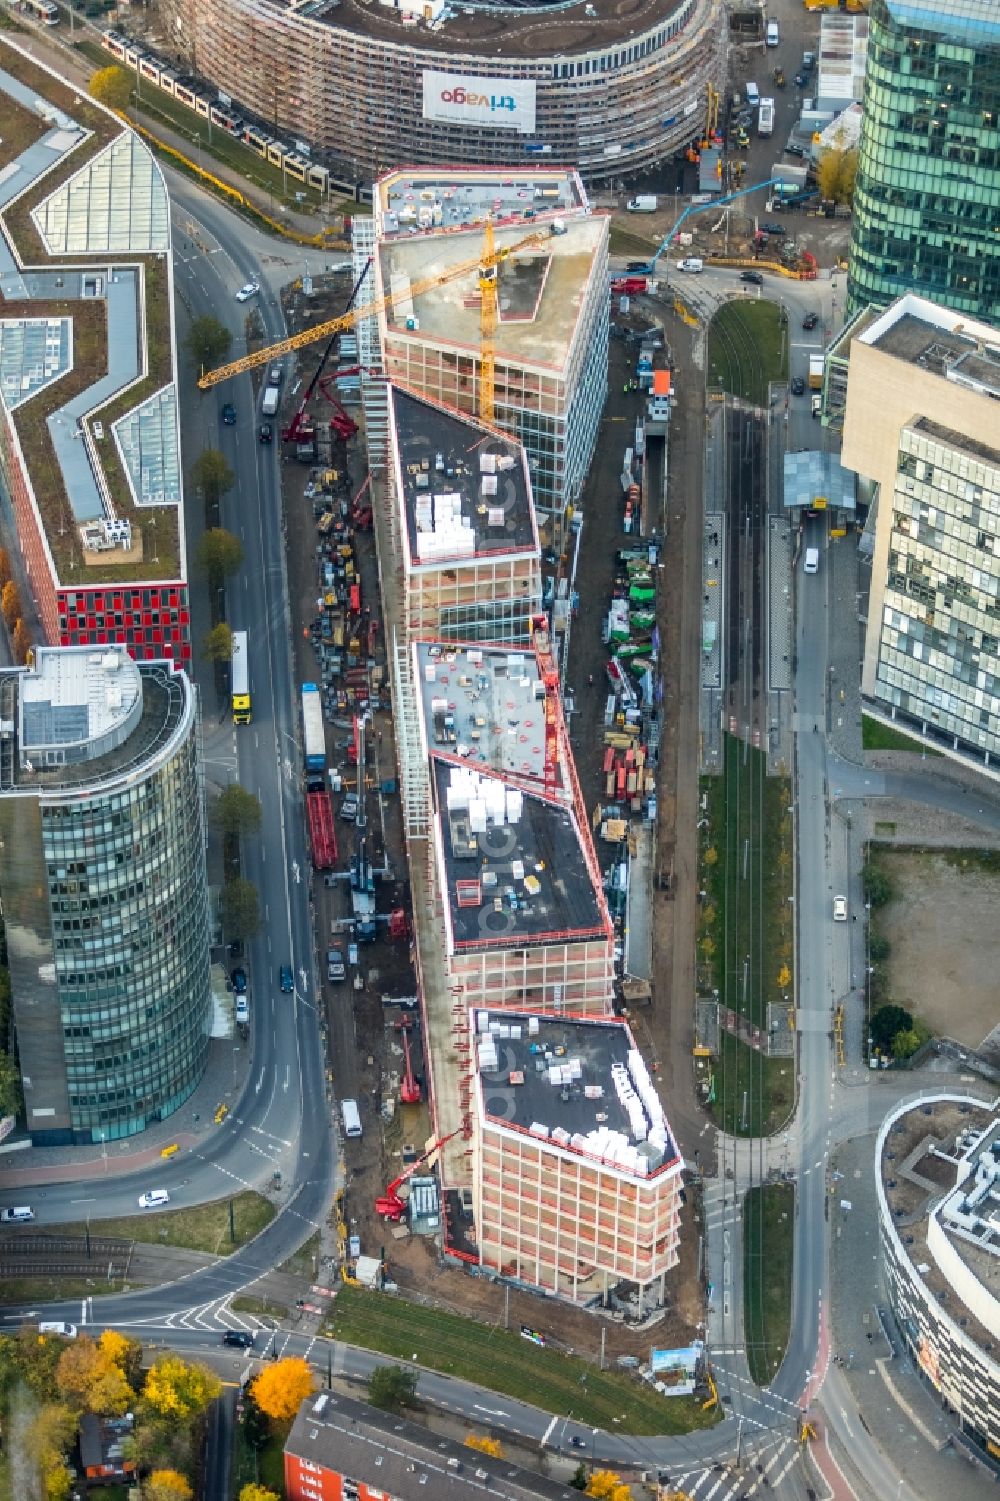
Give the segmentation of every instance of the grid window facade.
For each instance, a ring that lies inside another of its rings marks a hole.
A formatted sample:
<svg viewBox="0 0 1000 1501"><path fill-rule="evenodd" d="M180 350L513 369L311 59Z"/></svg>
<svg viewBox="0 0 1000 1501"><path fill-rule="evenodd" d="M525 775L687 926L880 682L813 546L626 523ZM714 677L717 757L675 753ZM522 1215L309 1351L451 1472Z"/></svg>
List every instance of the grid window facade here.
<svg viewBox="0 0 1000 1501"><path fill-rule="evenodd" d="M988 451L922 422L903 428L900 439L876 683L876 695L894 709L952 738L958 748L996 757L1000 752L1000 453L988 458Z"/></svg>
<svg viewBox="0 0 1000 1501"><path fill-rule="evenodd" d="M137 661L173 660L186 667L191 662L190 609L187 584L175 581L165 584L151 584L64 589L58 592L58 642L62 646L123 644Z"/></svg>
<svg viewBox="0 0 1000 1501"><path fill-rule="evenodd" d="M872 0L864 106L853 208L848 285L849 313L869 303L884 305L910 291L961 311L992 319L1000 302L1000 257L996 254L997 204L1000 199L1000 11L977 16L952 6L946 23L943 6L927 13L927 25L905 24L894 15L896 0Z"/></svg>
<svg viewBox="0 0 1000 1501"><path fill-rule="evenodd" d="M335 169L363 181L377 177L389 162L506 165L528 140L511 131L425 120L422 84L425 69L536 82L536 128L529 140L548 149L555 161L572 162L589 181L619 177L668 158L691 138L692 102L701 112L707 84L724 84L726 31L722 0L681 0L635 36L622 35L573 56L533 55L526 37L506 47L461 36L458 23L445 23L436 46L424 45L416 27L392 40L353 6L318 20L267 0L160 0L165 35L184 70L193 69L292 139L305 139L324 152ZM511 7L507 26L551 30L551 9L544 10L545 24ZM597 34L612 22L606 6ZM632 27L628 15L620 22L623 33Z"/></svg>

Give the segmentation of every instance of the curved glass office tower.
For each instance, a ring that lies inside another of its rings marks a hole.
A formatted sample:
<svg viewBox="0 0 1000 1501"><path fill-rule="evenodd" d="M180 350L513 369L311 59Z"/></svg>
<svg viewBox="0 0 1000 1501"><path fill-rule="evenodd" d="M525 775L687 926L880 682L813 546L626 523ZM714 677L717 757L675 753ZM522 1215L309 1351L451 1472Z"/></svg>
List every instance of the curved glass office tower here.
<svg viewBox="0 0 1000 1501"><path fill-rule="evenodd" d="M209 927L204 817L195 693L185 673L168 663L135 663L122 648L40 648L32 668L0 673L0 878L27 1123L33 1142L40 1145L107 1141L132 1135L175 1111L195 1088L204 1070L209 1042Z"/></svg>
<svg viewBox="0 0 1000 1501"><path fill-rule="evenodd" d="M848 279L848 314L870 303L884 305L909 292L992 322L1000 321L1000 3L996 0L872 0L863 117L855 191Z"/></svg>

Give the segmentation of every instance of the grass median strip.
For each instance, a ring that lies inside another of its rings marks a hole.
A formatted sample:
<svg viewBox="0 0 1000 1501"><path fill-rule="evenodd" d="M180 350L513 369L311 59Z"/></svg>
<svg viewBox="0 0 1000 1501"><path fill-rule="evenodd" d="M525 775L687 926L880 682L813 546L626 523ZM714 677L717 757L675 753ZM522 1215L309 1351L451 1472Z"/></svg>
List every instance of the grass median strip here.
<svg viewBox="0 0 1000 1501"><path fill-rule="evenodd" d="M765 1386L773 1379L786 1350L790 1331L795 1197L793 1185L770 1184L749 1190L744 1201L743 1233L744 1285L744 1330L745 1346L751 1377L758 1385Z"/></svg>
<svg viewBox="0 0 1000 1501"><path fill-rule="evenodd" d="M232 1197L187 1209L149 1211L133 1216L95 1220L90 1225L91 1236L108 1238L118 1237L152 1245L164 1245L226 1256L255 1237L274 1218L274 1207L266 1198L250 1190ZM50 1234L58 1236L84 1236L88 1230L85 1223L54 1226ZM235 1239L230 1236L230 1203L232 1207L232 1225ZM50 1233L33 1230L33 1234Z"/></svg>
<svg viewBox="0 0 1000 1501"><path fill-rule="evenodd" d="M713 1425L714 1413L703 1413L699 1399L663 1397L640 1381L609 1370L602 1371L578 1357L544 1349L499 1328L378 1294L343 1286L334 1303L330 1328L336 1338L402 1360L413 1361L439 1372L485 1386L489 1389L563 1416L570 1414L580 1423L636 1434L673 1434Z"/></svg>

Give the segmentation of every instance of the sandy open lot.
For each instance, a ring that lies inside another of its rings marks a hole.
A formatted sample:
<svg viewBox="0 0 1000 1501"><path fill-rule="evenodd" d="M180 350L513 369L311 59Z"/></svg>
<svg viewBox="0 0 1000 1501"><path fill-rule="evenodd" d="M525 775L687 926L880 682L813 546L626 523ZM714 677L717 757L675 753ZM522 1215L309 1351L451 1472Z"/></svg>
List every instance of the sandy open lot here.
<svg viewBox="0 0 1000 1501"><path fill-rule="evenodd" d="M920 1016L936 1034L947 1036L974 1049L1000 1021L1000 921L1000 873L990 873L973 863L963 868L949 863L942 854L883 850L879 858L891 875L897 895L878 917L879 927L891 944L889 993L893 1001Z"/></svg>

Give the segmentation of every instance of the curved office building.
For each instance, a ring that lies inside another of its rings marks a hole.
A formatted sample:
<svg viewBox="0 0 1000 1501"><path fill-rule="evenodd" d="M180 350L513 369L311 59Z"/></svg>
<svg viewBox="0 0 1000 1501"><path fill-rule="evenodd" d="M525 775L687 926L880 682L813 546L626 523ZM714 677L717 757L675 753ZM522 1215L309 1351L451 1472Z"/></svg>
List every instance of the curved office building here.
<svg viewBox="0 0 1000 1501"><path fill-rule="evenodd" d="M863 115L854 198L848 280L849 313L869 304L884 305L912 292L955 310L996 323L1000 306L1000 208L1000 4L993 0L872 0Z"/></svg>
<svg viewBox="0 0 1000 1501"><path fill-rule="evenodd" d="M1000 1181L1000 1120L995 1107L969 1096L942 1093L903 1103L888 1114L878 1136L875 1168L884 1277L896 1325L911 1357L940 1402L953 1413L967 1442L995 1458L1000 1450Z"/></svg>
<svg viewBox="0 0 1000 1501"><path fill-rule="evenodd" d="M395 164L507 165L539 155L577 168L588 182L622 176L668 158L704 128L708 84L720 89L725 77L727 24L723 0L552 0L548 3L444 4L444 0L319 0L291 6L270 0L158 0L163 35L177 62L223 91L236 108L251 111L276 134L320 149L339 170L365 183Z"/></svg>
<svg viewBox="0 0 1000 1501"><path fill-rule="evenodd" d="M199 768L196 698L186 674L169 663L135 663L122 648L40 648L31 668L0 673L0 880L28 1131L36 1145L111 1141L127 1137L168 1116L192 1093L204 1070L209 1042L209 931L204 809Z"/></svg>

